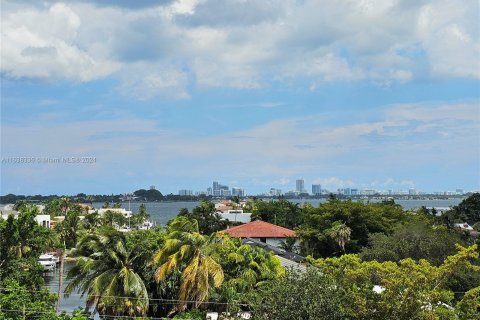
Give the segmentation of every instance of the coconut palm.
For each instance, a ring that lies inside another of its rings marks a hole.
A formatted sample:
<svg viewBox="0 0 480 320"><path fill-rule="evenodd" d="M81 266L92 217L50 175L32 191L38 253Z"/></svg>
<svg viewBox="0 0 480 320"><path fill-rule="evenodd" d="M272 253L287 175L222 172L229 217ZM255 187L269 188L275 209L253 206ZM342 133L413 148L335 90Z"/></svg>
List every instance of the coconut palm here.
<svg viewBox="0 0 480 320"><path fill-rule="evenodd" d="M341 250L345 253L345 246L346 242L350 240L351 230L351 229L342 222L340 221L335 221L332 226L328 231L329 236L335 240L339 246Z"/></svg>
<svg viewBox="0 0 480 320"><path fill-rule="evenodd" d="M75 247L77 242L78 233L82 226L80 215L81 208L77 206L73 206L71 210L69 210L65 218L62 222L55 226L56 230L60 236L61 240L69 247Z"/></svg>
<svg viewBox="0 0 480 320"><path fill-rule="evenodd" d="M139 208L139 210L132 218L132 222L135 224L140 225L150 218L150 216L147 211L146 208L145 204L142 203Z"/></svg>
<svg viewBox="0 0 480 320"><path fill-rule="evenodd" d="M68 276L71 280L65 291L67 296L76 288L83 294L87 293L87 310L93 306L101 315L110 316L145 316L149 305L148 295L145 285L136 268L138 260L144 258L139 256L137 248L127 249L125 235L110 228L103 228L82 238L73 252L77 257L76 265L69 271Z"/></svg>
<svg viewBox="0 0 480 320"><path fill-rule="evenodd" d="M94 229L101 226L102 224L102 218L98 212L99 211L95 211L91 213L88 213L85 217L83 221L83 225L85 229L90 229L88 230Z"/></svg>
<svg viewBox="0 0 480 320"><path fill-rule="evenodd" d="M210 246L215 238L215 234L209 237L201 235L198 230L198 224L196 220L190 220L184 217L180 217L173 220L169 225L167 230L168 234L167 239L163 247L156 252L153 257L153 262L159 266L155 273L155 280L158 282L164 281L168 275L177 270L181 270L180 286L178 296L179 302L172 312L179 311L183 311L187 305L187 301L193 301L196 308L209 297L210 283L215 287L219 287L222 283L224 278L223 270L218 262L214 260L211 254Z"/></svg>
<svg viewBox="0 0 480 320"><path fill-rule="evenodd" d="M70 198L68 197L63 197L59 200L59 204L61 209L62 214L65 216L72 205L72 202Z"/></svg>
<svg viewBox="0 0 480 320"><path fill-rule="evenodd" d="M267 252L261 248L251 246L247 244L243 244L237 239L233 239L223 238L220 245L228 248L219 250L228 252L227 256L222 258L222 264L226 271L228 280L227 281L229 286L234 286L239 292L243 292L249 289L253 289L257 287L267 280L275 278L284 274L284 270L278 259L274 257L272 253ZM233 247L227 243L231 241Z"/></svg>

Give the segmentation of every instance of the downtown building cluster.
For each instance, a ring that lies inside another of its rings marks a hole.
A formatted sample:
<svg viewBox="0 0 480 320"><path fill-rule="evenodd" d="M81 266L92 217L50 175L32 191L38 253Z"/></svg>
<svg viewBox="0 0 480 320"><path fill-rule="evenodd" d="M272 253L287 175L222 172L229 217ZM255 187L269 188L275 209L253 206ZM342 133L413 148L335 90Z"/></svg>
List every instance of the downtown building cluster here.
<svg viewBox="0 0 480 320"><path fill-rule="evenodd" d="M212 186L207 188L206 191L198 191L194 193L193 190L182 189L177 193L181 196L194 196L192 195L198 196L205 195L203 196L222 197L245 197L245 189L238 187L233 187L230 189L228 185L223 185L216 181L213 181Z"/></svg>
<svg viewBox="0 0 480 320"><path fill-rule="evenodd" d="M306 196L320 197L332 194L348 197L379 196L422 196L426 195L447 196L453 196L464 195L466 192L462 189L455 189L455 191L428 192L419 191L413 188L405 190L379 190L371 188L362 188L348 187L332 189L322 188L322 185L318 183L311 184L311 188L307 189L304 178L295 179L295 189L283 193L282 189L272 187L268 192L258 195L268 197L278 197L283 196L288 198L292 198ZM245 189L238 187L230 187L222 184L217 181L213 181L212 186L203 191L195 191L188 189L182 189L178 191L178 195L183 196L210 196L215 198L236 197L244 198L246 195Z"/></svg>
<svg viewBox="0 0 480 320"><path fill-rule="evenodd" d="M281 189L271 188L269 192L263 194L264 196L275 197L281 196L290 197L296 197L304 195L315 196L322 196L332 194L349 197L364 196L374 196L378 195L385 196L420 196L425 195L450 196L464 195L466 192L462 189L455 189L455 191L445 191L429 193L411 188L407 190L380 190L365 188L365 189L345 187L346 188L337 188L336 190L322 189L321 184L311 184L311 192L305 188L305 180L302 178L295 180L295 189L283 193Z"/></svg>

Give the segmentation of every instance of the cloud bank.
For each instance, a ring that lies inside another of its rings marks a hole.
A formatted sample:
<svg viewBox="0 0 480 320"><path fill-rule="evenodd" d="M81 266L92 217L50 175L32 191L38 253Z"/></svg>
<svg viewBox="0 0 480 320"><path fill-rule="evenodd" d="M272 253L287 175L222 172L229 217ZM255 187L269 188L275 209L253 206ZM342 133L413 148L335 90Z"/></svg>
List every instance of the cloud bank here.
<svg viewBox="0 0 480 320"><path fill-rule="evenodd" d="M367 80L384 86L424 79L463 78L480 78L480 34L478 23L479 2L444 0L429 1L387 0L337 1L331 0L317 1L184 0L159 2L142 0L136 7L131 2L95 1L38 2L26 1L15 3L2 0L1 42L2 75L11 79L36 79L51 81L87 82L107 78L116 79L120 91L139 99L162 98L189 99L192 89L228 88L243 89L261 89L275 84L316 89L326 83Z"/></svg>

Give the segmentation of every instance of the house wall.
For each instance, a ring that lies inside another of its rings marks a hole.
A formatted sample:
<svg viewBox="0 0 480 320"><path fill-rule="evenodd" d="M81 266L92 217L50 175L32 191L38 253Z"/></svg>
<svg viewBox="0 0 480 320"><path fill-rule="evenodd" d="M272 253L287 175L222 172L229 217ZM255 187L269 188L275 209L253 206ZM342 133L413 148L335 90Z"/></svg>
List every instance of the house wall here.
<svg viewBox="0 0 480 320"><path fill-rule="evenodd" d="M281 241L283 241L286 239L284 238L266 238L266 243L273 246L278 247L280 247L281 243ZM262 238L251 238L253 239L262 242Z"/></svg>
<svg viewBox="0 0 480 320"><path fill-rule="evenodd" d="M277 247L280 247L281 243L281 242L285 240L285 238L267 238L266 241L267 244Z"/></svg>
<svg viewBox="0 0 480 320"><path fill-rule="evenodd" d="M45 227L46 228L50 228L51 221L50 220L50 215L36 215L35 218L36 222L41 226Z"/></svg>
<svg viewBox="0 0 480 320"><path fill-rule="evenodd" d="M223 220L227 220L227 219L232 222L239 222L246 223L250 222L251 218L251 213L219 213L219 214Z"/></svg>
<svg viewBox="0 0 480 320"><path fill-rule="evenodd" d="M286 238L266 238L266 243L275 247L280 248L281 246L281 242L286 240ZM294 246L299 246L300 244L298 240L297 239ZM260 238L252 238L252 239L263 242L262 241L262 239Z"/></svg>

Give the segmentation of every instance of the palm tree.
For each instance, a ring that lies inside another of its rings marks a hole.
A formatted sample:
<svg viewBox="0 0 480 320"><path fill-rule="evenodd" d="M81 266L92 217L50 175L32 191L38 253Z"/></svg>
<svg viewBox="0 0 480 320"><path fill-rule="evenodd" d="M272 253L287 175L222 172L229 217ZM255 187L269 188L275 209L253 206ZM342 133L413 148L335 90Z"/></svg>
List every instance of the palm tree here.
<svg viewBox="0 0 480 320"><path fill-rule="evenodd" d="M71 207L72 203L71 199L67 197L62 197L59 202L61 210L64 216L65 216L70 207Z"/></svg>
<svg viewBox="0 0 480 320"><path fill-rule="evenodd" d="M224 277L222 268L218 262L214 260L211 254L210 246L213 242L215 235L209 237L201 235L198 230L198 224L196 220L190 220L185 217L180 217L173 220L169 225L167 230L168 234L167 239L163 247L156 252L153 257L153 262L159 266L156 270L154 279L158 282L164 281L168 275L177 270L182 270L181 274L180 285L178 296L179 302L172 312L179 311L183 311L186 307L188 301L194 301L197 308L202 302L206 300L209 294L210 281L212 281L214 287L218 287L222 284Z"/></svg>
<svg viewBox="0 0 480 320"><path fill-rule="evenodd" d="M224 239L218 244L230 247L230 251L223 262L228 273L229 278L227 284L237 288L241 293L248 289L253 289L257 287L267 280L275 278L284 274L284 270L279 260L270 253L258 247L253 247L247 244L243 244L237 239ZM232 242L233 246L229 245L228 242Z"/></svg>
<svg viewBox="0 0 480 320"><path fill-rule="evenodd" d="M329 236L335 240L343 252L345 253L345 246L346 242L350 240L351 230L351 229L342 222L340 221L335 221L332 226L328 231Z"/></svg>
<svg viewBox="0 0 480 320"><path fill-rule="evenodd" d="M101 226L102 224L102 219L98 211L95 211L91 213L88 213L85 217L83 221L83 224L84 228L91 230Z"/></svg>
<svg viewBox="0 0 480 320"><path fill-rule="evenodd" d="M145 285L136 268L137 262L143 258L138 253L137 248L127 249L125 235L110 228L104 228L81 239L73 253L78 256L75 266L69 272L67 277L72 279L65 291L67 296L77 288L83 294L87 293L87 310L93 306L101 315L110 316L145 316L149 305L148 295Z"/></svg>
<svg viewBox="0 0 480 320"><path fill-rule="evenodd" d="M133 216L133 220L135 224L139 225L144 223L144 222L150 218L150 216L147 211L146 208L145 204L142 203L139 208L139 209L138 213Z"/></svg>

